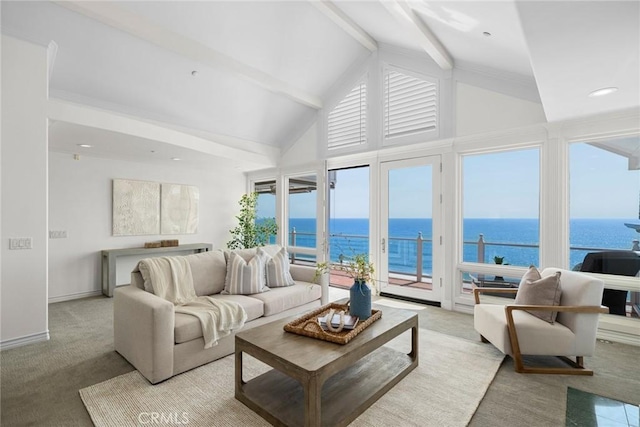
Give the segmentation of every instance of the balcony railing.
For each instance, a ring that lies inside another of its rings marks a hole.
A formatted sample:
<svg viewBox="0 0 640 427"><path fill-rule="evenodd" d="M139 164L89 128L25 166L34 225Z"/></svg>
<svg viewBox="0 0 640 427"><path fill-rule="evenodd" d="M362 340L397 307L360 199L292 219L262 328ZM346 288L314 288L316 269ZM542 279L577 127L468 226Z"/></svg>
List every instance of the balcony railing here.
<svg viewBox="0 0 640 427"><path fill-rule="evenodd" d="M390 260L389 265L390 273L414 275L419 283L424 277L430 278L431 265L424 266L425 256L430 259L431 255L430 251L424 247L425 243L432 243L432 239L425 239L419 231L417 237L413 238L405 237L389 237L387 243ZM331 253L335 254L335 248L340 255L331 260L340 263L351 254L369 252L369 237L364 235L330 234ZM477 241L463 241L463 245L477 245L476 262L481 263L486 263L486 247L507 247L533 249L539 249L539 245L535 244L496 242L488 242L484 240L484 235L480 233ZM297 232L294 227L290 233L290 245L294 247L298 244L305 247L316 247L316 233L302 232ZM571 246L570 251L593 251L616 250L618 249L575 246ZM631 250L640 251L639 239L634 239L631 243ZM292 263L299 259L304 262L304 257L298 256L294 253L290 253ZM415 264L408 262L409 258L415 259ZM337 242L343 240L346 247Z"/></svg>

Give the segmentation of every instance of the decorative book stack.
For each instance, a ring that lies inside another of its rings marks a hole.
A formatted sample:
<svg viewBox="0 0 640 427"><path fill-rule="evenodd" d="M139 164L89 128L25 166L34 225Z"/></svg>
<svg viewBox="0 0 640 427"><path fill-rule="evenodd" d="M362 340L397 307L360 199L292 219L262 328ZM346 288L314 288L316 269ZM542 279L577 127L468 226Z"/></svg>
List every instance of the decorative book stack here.
<svg viewBox="0 0 640 427"><path fill-rule="evenodd" d="M359 318L354 316L348 315L344 315L344 321L343 330L351 330L355 328L358 323ZM341 314L334 314L331 322L331 326L335 329L340 327L341 323ZM327 315L322 317L318 317L318 322L323 329L324 330L328 330L326 321Z"/></svg>

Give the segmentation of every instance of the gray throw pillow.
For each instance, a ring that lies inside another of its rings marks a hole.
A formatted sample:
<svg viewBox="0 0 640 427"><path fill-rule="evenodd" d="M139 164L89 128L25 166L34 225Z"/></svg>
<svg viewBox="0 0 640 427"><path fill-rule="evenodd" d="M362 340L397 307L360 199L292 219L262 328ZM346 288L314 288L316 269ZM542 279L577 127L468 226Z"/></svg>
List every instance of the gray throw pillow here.
<svg viewBox="0 0 640 427"><path fill-rule="evenodd" d="M227 263L227 269L225 281L225 287L221 294L242 295L249 295L263 292L271 290L266 286L265 279L265 271L266 255L259 247L254 257L247 262L242 256L234 251L230 252Z"/></svg>
<svg viewBox="0 0 640 427"><path fill-rule="evenodd" d="M267 255L266 268L266 284L269 288L278 287L283 287L295 285L295 282L290 273L289 255L283 246L272 258Z"/></svg>
<svg viewBox="0 0 640 427"><path fill-rule="evenodd" d="M521 279L519 287L520 287L528 281L534 281L539 280L542 278L537 268L533 265L531 265L528 270Z"/></svg>
<svg viewBox="0 0 640 427"><path fill-rule="evenodd" d="M522 279L515 299L515 304L520 305L534 305L557 306L560 304L561 292L560 277L562 273L558 272L551 276L541 278L540 274L534 266L531 266L529 270ZM557 316L557 312L547 311L525 310L529 313L549 323L553 324Z"/></svg>

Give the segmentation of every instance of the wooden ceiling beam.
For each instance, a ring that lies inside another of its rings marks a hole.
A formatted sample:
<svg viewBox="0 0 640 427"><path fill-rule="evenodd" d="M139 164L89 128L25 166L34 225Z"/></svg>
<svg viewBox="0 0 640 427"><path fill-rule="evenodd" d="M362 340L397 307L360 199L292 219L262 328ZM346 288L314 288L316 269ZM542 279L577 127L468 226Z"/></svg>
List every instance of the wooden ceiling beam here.
<svg viewBox="0 0 640 427"><path fill-rule="evenodd" d="M405 0L380 0L390 14L412 32L422 47L431 58L444 70L452 70L454 61L440 41L431 31L428 27L416 14L410 6Z"/></svg>
<svg viewBox="0 0 640 427"><path fill-rule="evenodd" d="M114 28L125 32L189 59L199 62L212 67L221 67L269 91L285 96L294 101L315 109L322 109L322 99L297 88L258 69L243 63L225 54L215 50L197 41L179 34L152 22L111 2L75 1L57 0L56 4L69 9Z"/></svg>
<svg viewBox="0 0 640 427"><path fill-rule="evenodd" d="M311 4L317 8L321 12L343 30L363 46L372 52L377 50L378 48L377 42L363 29L359 25L343 12L330 0L311 0Z"/></svg>

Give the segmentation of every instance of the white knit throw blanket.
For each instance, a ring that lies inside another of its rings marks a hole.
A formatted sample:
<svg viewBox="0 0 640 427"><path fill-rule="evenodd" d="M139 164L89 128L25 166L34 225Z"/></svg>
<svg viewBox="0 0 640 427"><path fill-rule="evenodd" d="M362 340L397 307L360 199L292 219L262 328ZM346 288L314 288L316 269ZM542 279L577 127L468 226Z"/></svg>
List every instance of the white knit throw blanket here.
<svg viewBox="0 0 640 427"><path fill-rule="evenodd" d="M197 298L193 282L193 278L189 262L183 257L159 257L157 258L150 258L140 261L147 265L154 294L179 306Z"/></svg>
<svg viewBox="0 0 640 427"><path fill-rule="evenodd" d="M175 307L176 313L180 313L189 314L197 317L201 322L205 344L204 348L206 349L216 345L219 339L228 335L234 330L240 329L244 324L247 319L247 315L244 309L237 302L219 300L206 296L198 297L184 305Z"/></svg>
<svg viewBox="0 0 640 427"><path fill-rule="evenodd" d="M197 317L201 323L206 349L216 345L219 339L229 335L231 331L241 328L247 319L246 311L237 303L230 301L224 301L205 296L201 297L196 296L190 264L184 257L161 257L146 259L140 262L145 262L148 267L154 294L173 303L175 307L175 312L187 314Z"/></svg>

